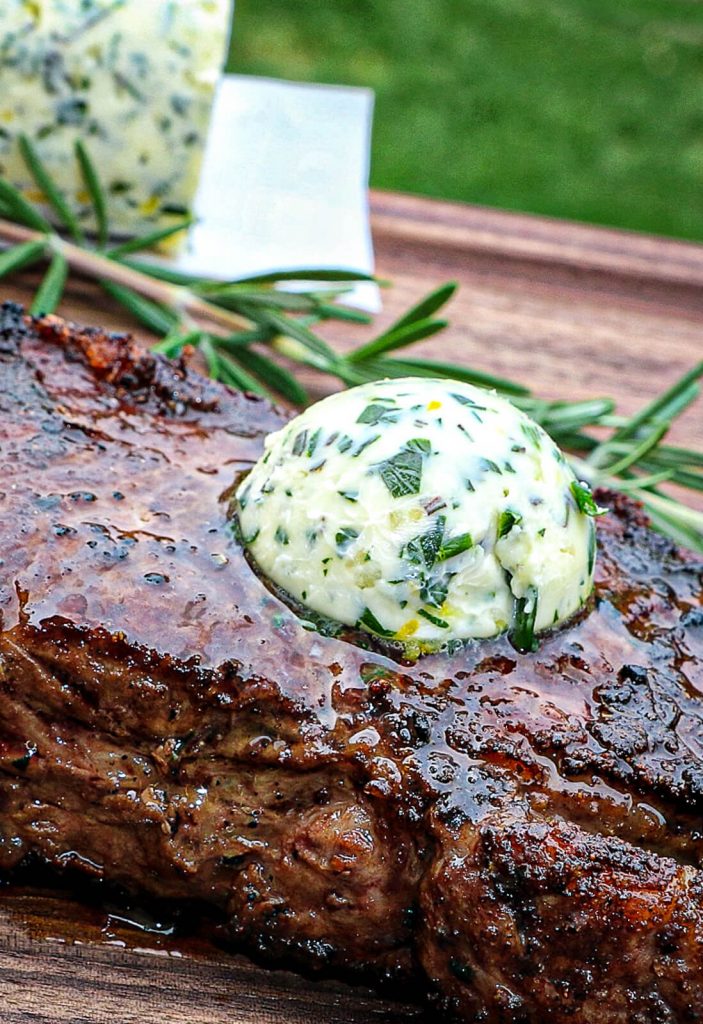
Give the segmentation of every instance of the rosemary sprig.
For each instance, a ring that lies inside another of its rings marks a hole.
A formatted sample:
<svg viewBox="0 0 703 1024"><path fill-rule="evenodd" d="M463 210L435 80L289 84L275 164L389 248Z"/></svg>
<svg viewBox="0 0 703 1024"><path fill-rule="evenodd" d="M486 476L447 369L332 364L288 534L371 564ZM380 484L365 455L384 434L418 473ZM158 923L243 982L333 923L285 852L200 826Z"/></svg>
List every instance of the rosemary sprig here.
<svg viewBox="0 0 703 1024"><path fill-rule="evenodd" d="M77 140L75 149L76 157L80 170L81 176L90 198L97 229L97 243L100 250L107 245L109 234L109 226L107 204L106 198L102 188L101 183L90 157L81 140Z"/></svg>
<svg viewBox="0 0 703 1024"><path fill-rule="evenodd" d="M23 135L19 139L19 145L20 151L30 173L36 184L53 210L60 223L65 226L74 240L79 243L84 240L84 234L76 216L61 192L56 185L33 146L27 137Z"/></svg>
<svg viewBox="0 0 703 1024"><path fill-rule="evenodd" d="M703 491L703 460L700 453L661 444L675 418L699 396L703 365L702 360L661 395L628 420L616 421L613 434L600 444L587 435L578 436L582 451L585 446L589 453L585 460L571 457L579 475L593 486L600 485L627 493L643 503L655 527L679 543L703 553L703 514L662 493L659 487L664 483L674 483L695 491Z"/></svg>
<svg viewBox="0 0 703 1024"><path fill-rule="evenodd" d="M43 316L52 311L57 307L64 290L68 274L68 265L64 256L58 250L53 255L45 275L36 293L30 309L31 313L36 316Z"/></svg>
<svg viewBox="0 0 703 1024"><path fill-rule="evenodd" d="M138 321L163 339L153 347L169 357L178 357L187 347L199 349L210 374L230 386L282 398L295 405L304 405L309 397L296 376L276 359L280 356L334 377L348 386L384 378L406 376L445 377L497 389L541 424L561 447L569 452L578 477L590 486L602 485L631 495L643 502L655 527L678 542L703 553L703 514L660 491L665 482L703 493L703 454L663 443L673 421L699 394L703 362L688 372L683 378L629 420L616 415L613 399L605 398L574 402L544 402L520 384L467 366L407 355L407 348L438 333L447 325L440 313L457 288L452 282L433 291L377 337L342 355L316 332L316 324L332 319L369 323L368 317L339 303L350 284L373 278L344 270L281 271L224 282L201 278L140 258L141 254L190 226L190 219L111 246L107 199L96 168L82 142L75 145L76 170L90 200L96 231L92 239L26 136L19 143L28 168L59 228L8 181L0 180L0 278L44 261L48 265L31 307L34 314L51 313L59 306L70 271L93 278ZM280 287L290 282L309 282L305 291L285 291ZM589 430L603 427L609 434L596 438Z"/></svg>

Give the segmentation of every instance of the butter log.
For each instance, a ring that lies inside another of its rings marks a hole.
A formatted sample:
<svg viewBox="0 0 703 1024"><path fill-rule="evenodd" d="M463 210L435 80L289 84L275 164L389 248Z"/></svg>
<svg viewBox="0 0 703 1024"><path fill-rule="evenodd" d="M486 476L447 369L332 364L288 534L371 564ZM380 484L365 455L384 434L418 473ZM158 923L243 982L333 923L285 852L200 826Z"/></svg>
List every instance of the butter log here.
<svg viewBox="0 0 703 1024"><path fill-rule="evenodd" d="M0 0L0 173L34 202L42 199L21 156L17 139L27 135L87 230L94 228L92 212L75 157L75 141L82 139L101 174L107 197L112 233L128 236L171 224L190 212L198 181L214 96L228 41L232 0Z"/></svg>

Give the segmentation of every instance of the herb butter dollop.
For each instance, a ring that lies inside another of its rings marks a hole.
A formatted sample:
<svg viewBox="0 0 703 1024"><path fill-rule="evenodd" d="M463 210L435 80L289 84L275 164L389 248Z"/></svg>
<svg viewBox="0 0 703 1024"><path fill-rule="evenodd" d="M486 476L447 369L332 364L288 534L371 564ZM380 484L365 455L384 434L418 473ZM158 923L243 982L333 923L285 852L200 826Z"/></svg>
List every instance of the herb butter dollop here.
<svg viewBox="0 0 703 1024"><path fill-rule="evenodd" d="M455 381L409 378L372 383L336 394L314 405L265 441L265 453L237 489L234 505L242 540L262 573L304 606L323 617L404 644L410 652L435 649L450 641L492 637L511 629L516 647L532 649L535 633L567 620L585 603L592 589L595 547L592 498L576 480L562 452L538 425L498 394Z"/></svg>

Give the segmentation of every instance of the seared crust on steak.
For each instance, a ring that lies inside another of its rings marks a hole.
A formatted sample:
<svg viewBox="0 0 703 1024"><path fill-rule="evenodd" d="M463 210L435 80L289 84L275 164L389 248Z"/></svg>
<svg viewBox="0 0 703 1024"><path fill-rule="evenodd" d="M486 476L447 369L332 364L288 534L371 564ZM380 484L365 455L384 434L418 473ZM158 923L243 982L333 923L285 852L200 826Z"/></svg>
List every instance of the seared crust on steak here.
<svg viewBox="0 0 703 1024"><path fill-rule="evenodd" d="M240 395L141 348L129 338L73 328L53 317L31 322L17 306L5 305L0 322L0 865L8 869L32 854L59 868L70 865L141 893L214 905L237 944L274 958L296 959L305 966L408 977L426 973L428 991L461 1018L491 1024L660 1024L703 1020L703 700L703 566L651 531L640 510L620 496L599 495L613 510L600 522L596 598L591 614L544 639L536 654L519 655L504 637L405 665L349 639L322 637L297 618L252 572L227 521L228 490L259 455L264 436L286 418L261 399Z"/></svg>

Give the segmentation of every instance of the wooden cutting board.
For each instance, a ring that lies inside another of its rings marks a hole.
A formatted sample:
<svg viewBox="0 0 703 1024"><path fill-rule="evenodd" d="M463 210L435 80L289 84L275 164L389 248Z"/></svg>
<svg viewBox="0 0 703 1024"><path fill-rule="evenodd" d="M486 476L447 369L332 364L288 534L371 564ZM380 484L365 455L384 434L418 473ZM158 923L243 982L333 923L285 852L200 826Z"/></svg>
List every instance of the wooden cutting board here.
<svg viewBox="0 0 703 1024"><path fill-rule="evenodd" d="M391 320L433 286L450 279L459 281L462 289L450 308L452 324L446 333L417 348L417 353L467 364L519 380L544 397L570 399L609 395L617 397L621 411L630 414L703 357L703 247L538 218L377 192L371 200L379 274L392 280L380 324ZM62 894L10 887L0 891L0 1024L311 1024L429 1024L435 1015L379 997L367 990L329 982L313 982L285 972L261 970L242 957L229 956L201 937L175 938L142 933ZM72 284L61 313L76 320L117 329L134 326L87 281ZM673 441L703 450L703 401L686 413L671 432ZM365 331L337 324L327 333L340 347L363 340ZM1 296L27 302L33 279L4 285ZM325 384L317 379L313 392L320 394Z"/></svg>

